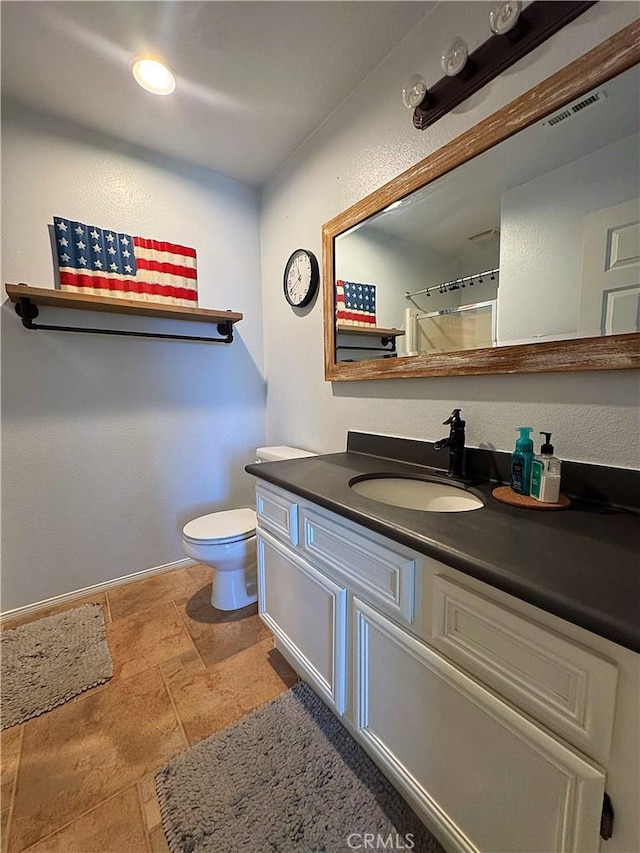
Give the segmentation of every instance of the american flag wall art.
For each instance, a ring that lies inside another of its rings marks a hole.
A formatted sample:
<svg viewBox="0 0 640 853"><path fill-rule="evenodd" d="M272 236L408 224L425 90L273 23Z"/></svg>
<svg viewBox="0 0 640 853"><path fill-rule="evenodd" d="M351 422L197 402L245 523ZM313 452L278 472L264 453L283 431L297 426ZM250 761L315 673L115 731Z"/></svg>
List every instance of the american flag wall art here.
<svg viewBox="0 0 640 853"><path fill-rule="evenodd" d="M376 324L376 286L374 285L336 280L336 321L342 325L367 326Z"/></svg>
<svg viewBox="0 0 640 853"><path fill-rule="evenodd" d="M171 243L138 237L81 223L61 217L54 217L54 233L61 290L79 293L193 307L197 306L197 269L195 249Z"/></svg>

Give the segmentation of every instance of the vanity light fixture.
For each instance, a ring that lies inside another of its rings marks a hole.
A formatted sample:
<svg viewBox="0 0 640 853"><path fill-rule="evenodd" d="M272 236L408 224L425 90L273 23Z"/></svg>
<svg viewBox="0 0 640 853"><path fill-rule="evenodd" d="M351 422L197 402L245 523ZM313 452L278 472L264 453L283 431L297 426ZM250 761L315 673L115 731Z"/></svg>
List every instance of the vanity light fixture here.
<svg viewBox="0 0 640 853"><path fill-rule="evenodd" d="M441 66L443 71L449 78L458 75L464 68L467 62L468 56L468 47L464 39L457 37L443 53L441 57Z"/></svg>
<svg viewBox="0 0 640 853"><path fill-rule="evenodd" d="M427 89L427 83L421 75L414 73L403 89L403 101L406 107L413 110L413 123L417 130L424 130L465 100L595 4L596 0L563 0L557 3L550 0L538 0L525 4L519 0L503 0L491 9L489 20L492 35L469 55L467 43L461 38L455 39L441 55L441 66L445 76Z"/></svg>
<svg viewBox="0 0 640 853"><path fill-rule="evenodd" d="M423 76L419 74L414 74L407 82L403 88L402 92L403 102L406 107L413 110L423 103L428 93L426 82Z"/></svg>
<svg viewBox="0 0 640 853"><path fill-rule="evenodd" d="M489 18L489 25L492 33L499 35L503 35L513 30L517 24L522 11L522 2L519 0L508 0L497 5L490 11Z"/></svg>
<svg viewBox="0 0 640 853"><path fill-rule="evenodd" d="M137 83L146 90L154 94L161 95L169 95L175 90L176 86L175 78L170 69L163 63L156 59L148 57L141 57L134 61L132 68L132 73Z"/></svg>

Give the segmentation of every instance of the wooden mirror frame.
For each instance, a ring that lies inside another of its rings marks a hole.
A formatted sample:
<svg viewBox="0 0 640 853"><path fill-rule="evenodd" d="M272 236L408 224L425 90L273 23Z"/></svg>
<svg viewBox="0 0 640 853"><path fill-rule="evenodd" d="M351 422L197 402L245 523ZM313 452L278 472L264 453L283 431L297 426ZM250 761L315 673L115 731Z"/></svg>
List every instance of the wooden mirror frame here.
<svg viewBox="0 0 640 853"><path fill-rule="evenodd" d="M333 381L461 375L553 372L571 371L626 369L640 367L640 334L636 333L449 352L416 355L342 363L336 362L335 282L334 241L342 233L499 143L640 62L640 22L636 21L627 27L458 137L325 224L322 230L325 381Z"/></svg>

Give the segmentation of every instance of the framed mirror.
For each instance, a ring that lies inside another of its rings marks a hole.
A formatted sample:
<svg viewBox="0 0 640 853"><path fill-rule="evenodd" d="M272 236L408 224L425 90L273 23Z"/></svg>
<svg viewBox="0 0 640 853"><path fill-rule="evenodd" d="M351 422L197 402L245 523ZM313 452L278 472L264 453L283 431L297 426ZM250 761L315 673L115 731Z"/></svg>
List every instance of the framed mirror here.
<svg viewBox="0 0 640 853"><path fill-rule="evenodd" d="M325 380L341 380L499 373L523 373L640 367L640 136L640 24L635 22L323 226Z"/></svg>

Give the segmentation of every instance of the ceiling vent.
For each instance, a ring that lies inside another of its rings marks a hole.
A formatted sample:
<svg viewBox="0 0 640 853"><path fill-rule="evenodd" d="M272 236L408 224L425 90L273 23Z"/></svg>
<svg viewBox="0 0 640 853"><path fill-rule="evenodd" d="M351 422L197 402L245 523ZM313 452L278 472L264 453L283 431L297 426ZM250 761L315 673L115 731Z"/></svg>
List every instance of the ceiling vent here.
<svg viewBox="0 0 640 853"><path fill-rule="evenodd" d="M487 230L468 237L467 239L472 242L477 244L486 242L492 240L499 240L500 236L500 230L498 227L494 227Z"/></svg>
<svg viewBox="0 0 640 853"><path fill-rule="evenodd" d="M592 108L603 101L607 96L605 90L601 89L586 96L565 107L554 115L542 122L542 124L550 127L555 126L567 120L584 111Z"/></svg>

